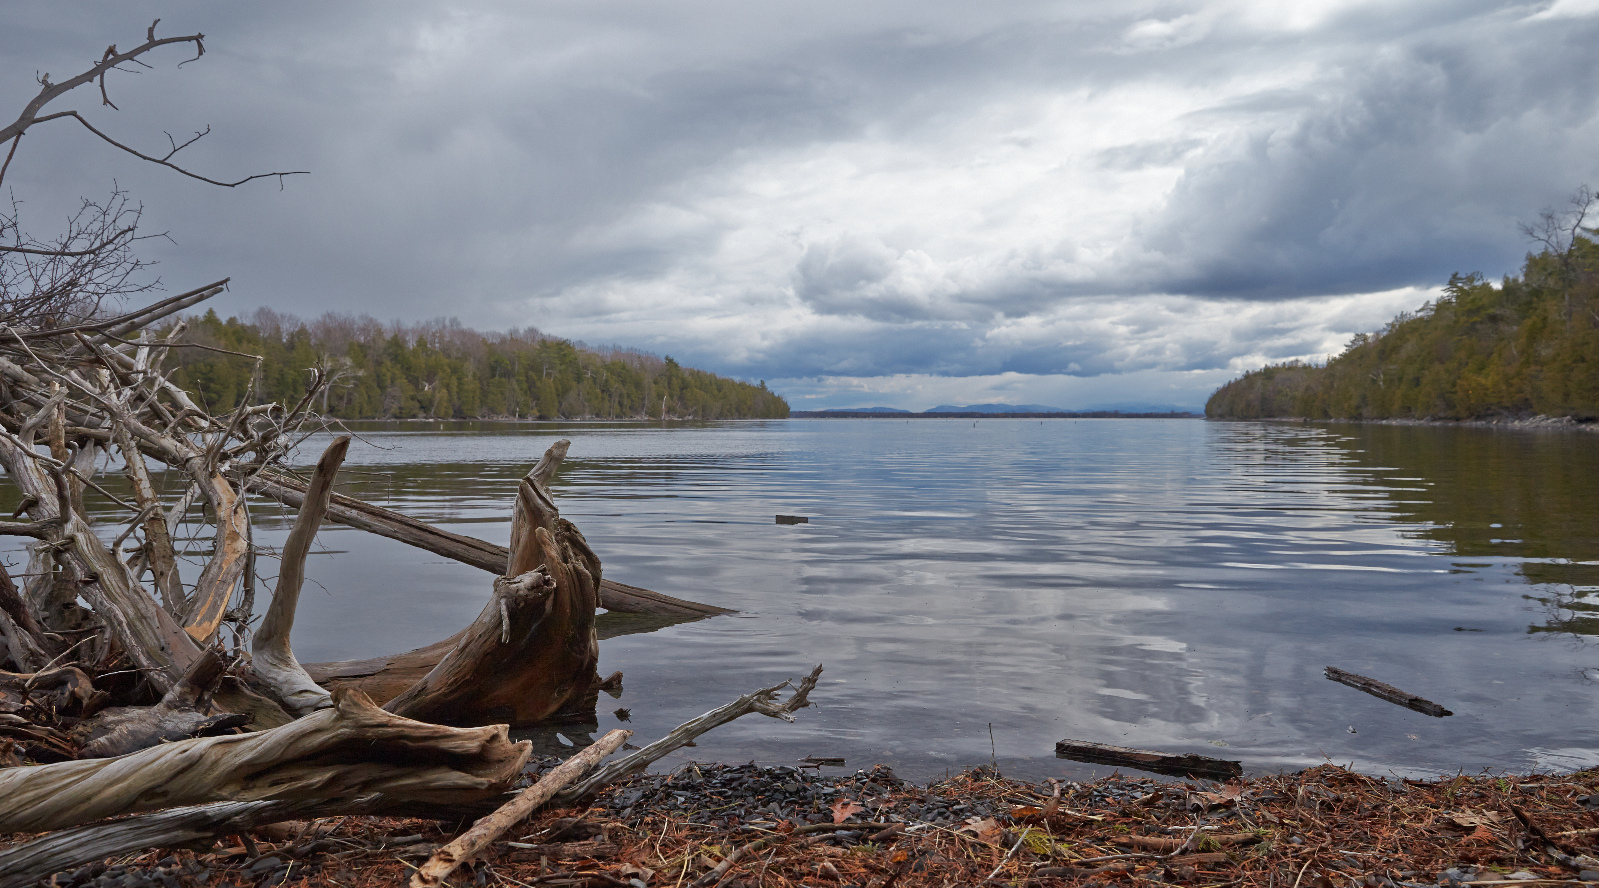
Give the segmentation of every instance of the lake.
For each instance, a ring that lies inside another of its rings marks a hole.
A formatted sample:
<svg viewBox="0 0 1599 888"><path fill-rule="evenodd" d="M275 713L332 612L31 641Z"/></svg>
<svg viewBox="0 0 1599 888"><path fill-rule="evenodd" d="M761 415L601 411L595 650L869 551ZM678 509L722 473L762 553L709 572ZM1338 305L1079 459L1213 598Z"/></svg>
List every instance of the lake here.
<svg viewBox="0 0 1599 888"><path fill-rule="evenodd" d="M563 515L579 525L612 579L740 612L603 639L599 671L626 673L622 698L600 697L597 730L619 727L618 707L645 741L741 693L826 665L821 684L796 725L752 715L700 738L693 759L790 763L805 755L844 756L852 768L887 762L903 777L922 780L991 760L1011 775L1089 777L1109 770L1054 758L1053 743L1066 738L1241 759L1250 771L1297 769L1331 760L1369 773L1406 775L1599 766L1599 597L1599 438L1588 434L1397 426L1220 423L1191 420L874 420L763 421L697 425L546 423L358 424L340 490L459 532L505 544L516 481L557 437L571 439L571 454L552 488ZM437 641L469 622L484 604L491 577L473 568L337 525L323 527L293 643L305 662L385 654ZM1323 678L1327 665L1371 676L1443 704L1456 715L1432 719ZM272 504L256 510L259 543L280 544L292 515ZM582 726L535 733L547 748L587 737ZM315 438L298 455L309 466L327 440ZM808 516L809 524L776 525L775 514Z"/></svg>

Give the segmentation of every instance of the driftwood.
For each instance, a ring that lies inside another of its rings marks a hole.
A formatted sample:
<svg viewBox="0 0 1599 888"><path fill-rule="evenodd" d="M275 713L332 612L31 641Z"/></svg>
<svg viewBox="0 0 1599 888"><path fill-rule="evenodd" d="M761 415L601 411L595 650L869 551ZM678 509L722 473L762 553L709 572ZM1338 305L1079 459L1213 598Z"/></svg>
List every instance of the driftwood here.
<svg viewBox="0 0 1599 888"><path fill-rule="evenodd" d="M338 694L333 708L310 714L280 728L249 734L202 738L160 745L114 759L98 759L0 770L0 795L8 802L0 811L0 832L53 830L131 813L207 802L352 798L378 793L418 801L476 800L505 791L517 777L531 752L529 742L511 743L504 726L453 728L411 721L380 710L356 691Z"/></svg>
<svg viewBox="0 0 1599 888"><path fill-rule="evenodd" d="M1328 666L1325 670L1325 677L1336 682L1347 685L1382 699L1433 717L1445 717L1453 715L1452 711L1436 703L1416 695L1401 690L1393 686L1371 678Z"/></svg>
<svg viewBox="0 0 1599 888"><path fill-rule="evenodd" d="M492 600L446 656L424 678L385 705L389 711L427 721L460 725L502 720L518 727L550 720L574 712L591 712L600 681L596 671L598 648L594 628L601 564L573 524L560 518L544 484L564 457L568 441L558 441L519 484L511 534L511 554L507 576L495 581Z"/></svg>
<svg viewBox="0 0 1599 888"><path fill-rule="evenodd" d="M326 516L328 520L401 542L498 575L506 571L509 560L509 549L486 541L444 530L393 511L335 492L330 501ZM606 579L600 583L600 605L610 611L667 616L699 617L735 613L730 609L685 600ZM246 481L249 490L297 509L304 501L306 485L293 477L273 472L265 472Z"/></svg>
<svg viewBox="0 0 1599 888"><path fill-rule="evenodd" d="M231 662L220 650L214 648L205 652L191 667L179 682L155 706L135 707L119 707L107 709L79 727L83 743L80 758L101 758L118 756L163 743L216 733L247 724L251 717L240 713L214 711L209 703Z"/></svg>
<svg viewBox="0 0 1599 888"><path fill-rule="evenodd" d="M1178 755L1067 739L1056 743L1056 757L1091 763L1127 767L1165 775L1223 780L1242 775L1242 762L1211 758L1194 754Z"/></svg>
<svg viewBox="0 0 1599 888"><path fill-rule="evenodd" d="M410 882L411 888L435 888L443 883L456 869L475 858L483 849L550 799L556 791L562 789L624 744L632 732L614 729L602 738L542 776L539 780L490 815L475 822L469 830L436 851L430 859L414 873Z"/></svg>
<svg viewBox="0 0 1599 888"><path fill-rule="evenodd" d="M304 565L327 505L336 473L347 452L350 441L349 436L339 436L327 448L317 464L309 490L283 548L278 580L268 610L254 636L252 647L252 665L256 675L286 710L295 715L302 715L331 705L331 695L314 681L299 664L292 651L290 636L304 578Z"/></svg>

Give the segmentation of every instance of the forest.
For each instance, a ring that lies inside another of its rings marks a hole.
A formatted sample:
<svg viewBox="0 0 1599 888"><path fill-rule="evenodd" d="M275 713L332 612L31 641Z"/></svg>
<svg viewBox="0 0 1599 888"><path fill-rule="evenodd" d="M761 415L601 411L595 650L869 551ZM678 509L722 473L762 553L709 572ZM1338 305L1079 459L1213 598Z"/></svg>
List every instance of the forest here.
<svg viewBox="0 0 1599 888"><path fill-rule="evenodd" d="M329 313L309 322L265 308L246 320L220 318L214 310L186 319L180 340L200 347L173 349L174 383L195 394L206 410L225 412L240 404L294 403L301 398L315 369L329 377L315 407L328 416L351 419L739 419L788 417L788 403L761 383L753 385L680 365L671 358L623 348L593 348L528 329L483 334L449 319L414 325L383 324L372 318Z"/></svg>
<svg viewBox="0 0 1599 888"><path fill-rule="evenodd" d="M1219 388L1207 401L1206 415L1213 418L1412 419L1466 420L1544 415L1589 420L1599 418L1599 245L1582 235L1581 217L1565 222L1567 236L1560 237L1560 224L1529 230L1546 248L1527 257L1521 273L1492 284L1477 273L1452 275L1442 294L1413 313L1402 313L1378 332L1357 334L1341 354L1320 365L1289 361L1255 370Z"/></svg>

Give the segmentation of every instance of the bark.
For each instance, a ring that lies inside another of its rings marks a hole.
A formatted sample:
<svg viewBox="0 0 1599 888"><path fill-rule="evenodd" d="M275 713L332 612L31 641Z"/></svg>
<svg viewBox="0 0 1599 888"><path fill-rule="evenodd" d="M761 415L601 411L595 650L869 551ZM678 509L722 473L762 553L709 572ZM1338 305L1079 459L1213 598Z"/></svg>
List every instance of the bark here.
<svg viewBox="0 0 1599 888"><path fill-rule="evenodd" d="M483 849L546 802L555 794L623 745L632 734L628 730L612 730L604 737L545 774L536 782L493 813L475 822L471 828L440 849L414 873L409 888L434 888L443 884L456 869L475 858Z"/></svg>
<svg viewBox="0 0 1599 888"><path fill-rule="evenodd" d="M356 691L337 695L333 708L312 713L280 728L249 734L205 738L169 743L120 757L0 770L0 797L8 801L0 811L0 832L56 830L100 819L169 807L215 802L354 798L377 793L419 802L474 801L508 790L529 756L528 742L511 743L503 725L477 728L452 728L413 721L383 712Z"/></svg>
<svg viewBox="0 0 1599 888"><path fill-rule="evenodd" d="M299 716L331 705L331 695L308 675L297 660L290 645L290 636L303 583L305 562L324 514L337 471L347 452L351 437L341 436L333 441L319 460L303 504L283 548L278 580L271 602L252 642L253 666L256 675L289 712Z"/></svg>

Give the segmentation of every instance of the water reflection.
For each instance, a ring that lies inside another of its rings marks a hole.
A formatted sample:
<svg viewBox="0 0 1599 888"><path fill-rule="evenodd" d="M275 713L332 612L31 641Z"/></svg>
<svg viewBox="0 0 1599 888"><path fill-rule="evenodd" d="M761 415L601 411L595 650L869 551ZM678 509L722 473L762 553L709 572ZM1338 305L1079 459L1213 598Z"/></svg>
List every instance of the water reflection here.
<svg viewBox="0 0 1599 888"><path fill-rule="evenodd" d="M1541 606L1542 622L1528 626L1530 633L1561 633L1584 637L1599 636L1599 603L1587 601L1599 588L1599 438L1585 434L1379 426L1330 426L1339 433L1338 444L1358 464L1395 480L1406 477L1415 487L1391 491L1390 501L1397 518L1416 524L1416 536L1444 543L1454 555L1465 558L1520 559L1519 574L1537 589L1525 597ZM1456 569L1467 570L1494 565L1463 563Z"/></svg>
<svg viewBox="0 0 1599 888"><path fill-rule="evenodd" d="M795 725L741 721L705 736L693 754L701 759L789 761L808 755L844 755L853 766L885 761L917 779L991 758L1015 774L1085 776L1096 769L1053 759L1054 741L1066 738L1242 759L1251 770L1308 766L1326 760L1397 773L1582 765L1599 721L1586 671L1599 666L1591 646L1599 500L1599 441L1587 436L1422 428L1169 421L860 421L760 421L672 428L610 424L502 424L473 429L368 426L347 461L340 490L473 536L505 544L515 481L556 437L572 438L571 458L553 486L562 514L578 522L612 579L739 610L737 615L674 625L640 625L606 614L600 670L627 673L623 699L600 705L592 731L621 725L614 708L630 709L629 726L646 739L744 692L827 665L816 702ZM489 590L486 573L386 540L328 525L312 562L294 647L308 661L374 656L432 643L473 619ZM1448 706L1457 716L1433 720L1323 679L1327 664L1376 677ZM277 545L293 516L270 504L255 511L260 542ZM775 514L809 515L807 525L774 525Z"/></svg>

